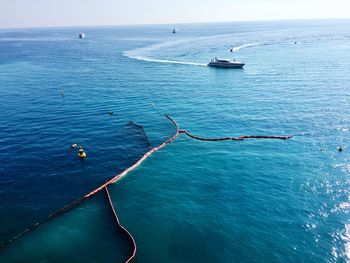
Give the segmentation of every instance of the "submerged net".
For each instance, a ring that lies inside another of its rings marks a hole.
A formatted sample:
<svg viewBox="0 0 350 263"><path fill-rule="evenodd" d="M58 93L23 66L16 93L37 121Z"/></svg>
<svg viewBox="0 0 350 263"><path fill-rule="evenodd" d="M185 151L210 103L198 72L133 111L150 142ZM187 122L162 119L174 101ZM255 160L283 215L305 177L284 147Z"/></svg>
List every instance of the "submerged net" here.
<svg viewBox="0 0 350 263"><path fill-rule="evenodd" d="M107 188L109 185L118 181L141 164L146 159L151 155L176 139L180 133L184 133L191 138L203 141L219 141L230 140L234 141L238 140L241 141L247 139L279 139L284 140L292 138L292 136L276 136L254 135L234 137L214 138L207 138L195 136L184 130L180 130L178 125L170 116L166 115L167 118L172 122L176 129L175 134L158 146L151 149L147 152L136 162L128 168L100 186L78 199L48 216L42 220L34 224L7 242L1 245L0 249L11 243L25 234L35 229L43 223L58 216L75 207L79 204L103 190L105 190L107 195L109 204L119 228L124 232L124 236L132 246L132 253L125 262L131 262L135 258L136 252L136 243L130 232L122 226L115 210ZM142 126L131 121L127 125L133 134L137 134L141 142L143 142L149 146L151 145L149 140Z"/></svg>
<svg viewBox="0 0 350 263"><path fill-rule="evenodd" d="M136 123L132 121L129 121L126 125L127 129L129 130L132 135L132 136L136 136L136 138L138 138L141 144L142 145L147 147L151 146L151 144L147 135L145 131L143 126Z"/></svg>

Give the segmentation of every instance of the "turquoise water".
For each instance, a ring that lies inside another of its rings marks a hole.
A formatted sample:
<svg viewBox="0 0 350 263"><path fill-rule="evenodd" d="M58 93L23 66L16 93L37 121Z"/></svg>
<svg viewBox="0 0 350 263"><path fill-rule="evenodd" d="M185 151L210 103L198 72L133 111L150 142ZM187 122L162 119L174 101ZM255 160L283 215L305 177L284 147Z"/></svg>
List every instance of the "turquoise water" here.
<svg viewBox="0 0 350 263"><path fill-rule="evenodd" d="M171 144L153 155L121 181L109 187L121 221L134 236L138 245L137 262L343 262L350 260L349 179L349 164L348 141L350 121L349 91L350 83L350 20L301 21L179 25L177 34L171 34L172 26L152 26L0 30L0 240L5 241L28 226L101 184L136 161L143 153L173 135L175 129L163 114L170 114L185 129L198 136L220 137L256 134L279 135L294 134L292 141L254 140L227 142L208 142L196 141L182 134ZM83 262L88 261L99 262L124 261L129 252L123 236L116 228L105 196L101 193L60 217L46 223L0 251L1 262ZM214 56L234 58L246 63L245 70L222 70L203 67ZM86 161L77 160L76 151L69 148L72 143L83 144L88 155ZM77 34L82 31L88 36L83 40L77 39ZM143 126L144 130L127 123L131 120ZM340 144L346 149L340 154L336 151ZM235 47L233 53L228 52L231 45Z"/></svg>

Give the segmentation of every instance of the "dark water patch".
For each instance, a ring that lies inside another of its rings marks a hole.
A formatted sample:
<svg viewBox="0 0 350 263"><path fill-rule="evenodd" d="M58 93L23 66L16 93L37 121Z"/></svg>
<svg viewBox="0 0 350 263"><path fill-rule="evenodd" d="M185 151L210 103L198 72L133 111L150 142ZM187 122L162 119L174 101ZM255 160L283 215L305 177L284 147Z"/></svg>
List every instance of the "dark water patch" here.
<svg viewBox="0 0 350 263"><path fill-rule="evenodd" d="M0 197L2 201L0 205L1 209L7 216L0 219L1 225L1 241L5 241L28 226L55 210L90 191L132 164L149 149L149 142L144 132L131 132L123 125L116 123L109 123L108 117L104 122L105 131L100 130L98 138L92 135L98 130L81 129L66 131L67 127L61 130L57 126L58 117L57 121L52 121L52 131L48 124L41 123L37 130L32 132L26 131L27 127L19 127L16 136L8 136L2 144L3 151L0 155L0 159L7 160L1 168L2 191L0 191ZM88 156L86 160L78 160L77 150L69 148L73 142L83 146ZM24 213L25 220L17 221Z"/></svg>
<svg viewBox="0 0 350 263"><path fill-rule="evenodd" d="M132 121L129 121L126 126L129 130L130 134L131 134L137 137L142 141L143 141L142 145L143 145L146 147L150 147L151 145L151 144L147 135L145 131L143 126L136 123Z"/></svg>

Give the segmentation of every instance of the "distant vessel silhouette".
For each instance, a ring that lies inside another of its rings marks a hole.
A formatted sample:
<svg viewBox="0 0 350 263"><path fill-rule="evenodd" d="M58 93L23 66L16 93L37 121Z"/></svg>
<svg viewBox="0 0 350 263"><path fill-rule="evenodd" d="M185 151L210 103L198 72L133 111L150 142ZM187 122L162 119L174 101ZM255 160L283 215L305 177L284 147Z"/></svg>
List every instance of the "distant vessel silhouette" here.
<svg viewBox="0 0 350 263"><path fill-rule="evenodd" d="M177 31L177 29L175 28L173 28L172 32L174 35Z"/></svg>
<svg viewBox="0 0 350 263"><path fill-rule="evenodd" d="M85 38L85 34L81 32L80 34L79 32L79 38L81 39Z"/></svg>

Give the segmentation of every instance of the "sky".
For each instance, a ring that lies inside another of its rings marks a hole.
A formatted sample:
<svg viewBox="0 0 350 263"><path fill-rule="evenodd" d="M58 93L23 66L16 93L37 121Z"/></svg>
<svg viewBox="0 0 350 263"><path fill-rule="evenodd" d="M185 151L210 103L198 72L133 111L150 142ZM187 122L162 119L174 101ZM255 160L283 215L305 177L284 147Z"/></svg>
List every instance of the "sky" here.
<svg viewBox="0 0 350 263"><path fill-rule="evenodd" d="M122 25L139 24L165 24L209 22L264 20L295 19L334 18L350 18L350 0L171 0L56 0L0 0L0 28L33 27L64 26Z"/></svg>

